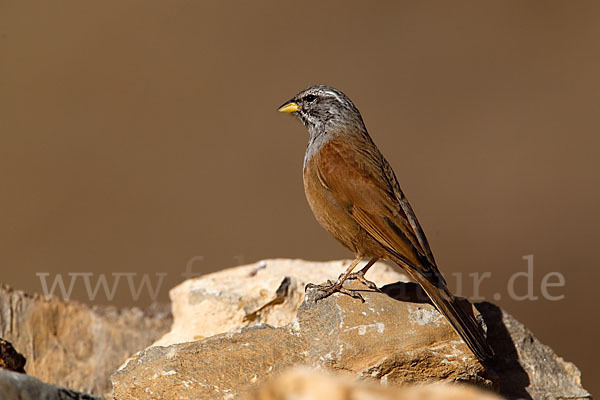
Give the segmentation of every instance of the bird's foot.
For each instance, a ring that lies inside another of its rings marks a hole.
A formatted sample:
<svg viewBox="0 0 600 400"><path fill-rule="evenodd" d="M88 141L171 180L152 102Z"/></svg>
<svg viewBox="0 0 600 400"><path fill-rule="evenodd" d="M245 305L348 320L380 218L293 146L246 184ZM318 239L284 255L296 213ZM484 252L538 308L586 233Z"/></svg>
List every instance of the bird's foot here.
<svg viewBox="0 0 600 400"><path fill-rule="evenodd" d="M329 296L334 293L338 292L359 300L364 303L365 301L362 295L357 291L348 289L343 287L343 281L332 282L331 280L328 280L328 285L320 285L309 283L305 286L305 291L309 289L316 289L320 292L314 297L315 303L319 300L323 299Z"/></svg>
<svg viewBox="0 0 600 400"><path fill-rule="evenodd" d="M365 279L363 270L357 272L349 274L347 278L348 279L353 280L357 280L366 286L370 289L380 292L380 290L375 283L366 279Z"/></svg>

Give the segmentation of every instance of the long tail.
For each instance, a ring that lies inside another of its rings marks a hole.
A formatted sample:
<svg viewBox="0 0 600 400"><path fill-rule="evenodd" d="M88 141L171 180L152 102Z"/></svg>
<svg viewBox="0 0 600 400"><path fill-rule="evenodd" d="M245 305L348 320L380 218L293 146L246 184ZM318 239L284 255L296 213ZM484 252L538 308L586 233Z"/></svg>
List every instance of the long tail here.
<svg viewBox="0 0 600 400"><path fill-rule="evenodd" d="M466 312L461 306L458 299L451 294L442 278L436 285L427 277L414 270L404 269L417 281L425 291L439 312L443 314L470 349L481 362L490 359L494 356L494 352L487 342L483 332L481 328L473 316Z"/></svg>

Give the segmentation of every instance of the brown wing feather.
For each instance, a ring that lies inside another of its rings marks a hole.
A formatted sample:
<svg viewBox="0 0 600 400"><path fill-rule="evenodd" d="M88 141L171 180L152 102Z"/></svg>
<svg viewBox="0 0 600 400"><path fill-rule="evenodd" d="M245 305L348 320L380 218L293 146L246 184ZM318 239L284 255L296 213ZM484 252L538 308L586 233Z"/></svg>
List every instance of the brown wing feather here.
<svg viewBox="0 0 600 400"><path fill-rule="evenodd" d="M336 200L348 210L359 225L391 253L417 267L428 268L434 265L429 246L412 210L403 195L393 173L377 167L385 161L376 149L370 152L362 151L360 159L353 155L354 148L343 141L333 140L325 145L318 154L317 166L319 176Z"/></svg>
<svg viewBox="0 0 600 400"><path fill-rule="evenodd" d="M436 263L424 232L412 208L401 189L394 172L389 163L382 157L383 170L388 182L393 189L396 198L406 217L409 222L423 252L431 265L436 265Z"/></svg>

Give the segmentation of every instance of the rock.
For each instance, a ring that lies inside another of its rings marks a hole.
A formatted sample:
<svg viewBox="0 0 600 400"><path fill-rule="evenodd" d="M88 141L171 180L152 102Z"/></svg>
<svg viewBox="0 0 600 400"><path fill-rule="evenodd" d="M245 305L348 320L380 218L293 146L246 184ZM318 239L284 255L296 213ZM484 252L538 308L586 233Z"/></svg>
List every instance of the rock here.
<svg viewBox="0 0 600 400"><path fill-rule="evenodd" d="M11 343L5 340L0 338L0 368L3 368L12 371L24 373L25 372L24 367L27 360L22 355L15 350Z"/></svg>
<svg viewBox="0 0 600 400"><path fill-rule="evenodd" d="M345 270L350 261L346 260L329 262L311 262L299 260L276 259L262 261L252 264L227 269L185 281L170 291L174 321L171 331L153 344L163 346L192 341L262 323L277 327L285 325L293 320L304 296L304 286L310 282L321 282L335 278ZM381 286L408 278L396 268L383 263L376 263L369 271L369 279Z"/></svg>
<svg viewBox="0 0 600 400"><path fill-rule="evenodd" d="M487 327L489 341L498 356L483 368L445 320L430 304L419 286L413 283L396 282L404 276L386 265L377 265L369 275L381 288L381 292L369 290L356 281L348 285L363 292L365 304L339 293L315 303L313 289L304 295L305 283L335 278L346 267L344 262L319 263L279 260L268 261L231 269L182 283L171 292L176 319L172 331L158 342L170 345L150 347L136 354L112 376L113 394L107 378L127 357L151 343L166 332L171 321L168 312L98 307L28 295L0 286L0 336L12 342L28 359L27 369L29 373L48 382L73 389L48 385L24 374L0 369L0 399L97 399L83 392L113 396L115 400L200 398L205 399L232 399L252 395L254 399L285 398L301 399L300 394L310 395L313 386L318 389L314 396L326 395L329 400L358 393L354 398L401 399L437 398L498 399L491 394L447 385L397 390L397 386L415 383L442 382L447 383L462 382L497 390L509 399L580 399L592 397L581 386L579 370L537 340L523 325L494 305L487 303L477 304L478 316ZM298 364L312 369L333 371L372 382L365 383L320 380L311 372L281 374ZM20 362L8 346L0 343L0 352L14 356L1 358L17 368Z"/></svg>
<svg viewBox="0 0 600 400"><path fill-rule="evenodd" d="M400 302L383 293L364 290L365 303L337 294L315 303L312 298L315 292L310 290L298 311L297 318L287 325L277 328L263 324L189 343L176 344L168 347L151 347L140 353L112 377L115 399L156 398L173 399L191 396L206 399L236 398L248 392L258 383L297 364L349 372L361 377L381 380L389 384L435 381L470 382L489 387L493 385L482 367L442 317L429 304ZM353 283L358 289L365 289L359 283Z"/></svg>
<svg viewBox="0 0 600 400"><path fill-rule="evenodd" d="M350 400L354 399L369 400L499 400L502 398L488 391L481 390L471 386L452 384L434 384L399 387L385 386L362 380L352 379L348 376L339 374L306 368L294 368L260 386L257 390L248 396L247 400Z"/></svg>
<svg viewBox="0 0 600 400"><path fill-rule="evenodd" d="M541 343L534 336L532 332L514 318L493 304L487 303L482 303L477 306L485 319L488 329L488 340L492 345L497 356L493 365L494 370L501 378L501 393L508 398L543 399L591 399L591 394L584 389L581 384L581 374L575 365L562 359L549 347Z"/></svg>
<svg viewBox="0 0 600 400"><path fill-rule="evenodd" d="M66 302L53 298L47 299L39 295L30 295L2 286L0 290L0 336L14 344L27 358L27 373L46 382L97 395L103 395L111 391L109 376L132 354L144 348L168 331L171 321L169 311L151 310L144 312L136 308L120 310L110 307L92 307L72 301Z"/></svg>
<svg viewBox="0 0 600 400"><path fill-rule="evenodd" d="M7 400L11 399L28 400L101 400L101 398L62 387L55 386L44 383L34 377L24 374L0 369L0 399Z"/></svg>
<svg viewBox="0 0 600 400"><path fill-rule="evenodd" d="M382 288L383 293L370 291L354 281L351 286L364 290L365 304L339 293L315 303L313 290L308 292L294 319L286 325L276 327L261 323L196 341L161 347L151 347L139 353L112 377L115 400L144 398L153 399L197 398L208 399L239 398L252 392L260 384L295 365L339 371L366 379L377 380L388 385L430 382L465 382L496 389L509 398L551 399L566 398L574 399L591 397L580 385L578 370L536 340L526 328L500 309L488 303L477 305L488 327L489 340L498 355L497 360L484 369L440 314L424 300L425 296L416 284L399 282ZM232 310L220 311L217 315L230 315L239 319L231 327L243 325L241 315L253 314L235 308L244 303L240 293L246 285L243 274L236 268L229 280L224 270L216 283L231 282L233 295L219 289L210 294L208 285L195 292L190 284L185 292L198 308L202 301L225 308L228 300L215 301L215 297L229 299ZM275 304L266 318L259 312L255 321L280 320L275 315L280 304ZM271 289L263 297L267 305L280 283L273 278ZM191 320L191 313L189 323L197 332L200 322ZM288 280L295 281L294 271L290 271ZM179 330L185 330L185 321L180 321ZM246 272L246 278L253 279L260 270L253 275ZM261 310L261 302L251 302ZM286 316L291 311L282 306ZM295 268L305 269L299 263ZM264 282L270 276L261 276Z"/></svg>

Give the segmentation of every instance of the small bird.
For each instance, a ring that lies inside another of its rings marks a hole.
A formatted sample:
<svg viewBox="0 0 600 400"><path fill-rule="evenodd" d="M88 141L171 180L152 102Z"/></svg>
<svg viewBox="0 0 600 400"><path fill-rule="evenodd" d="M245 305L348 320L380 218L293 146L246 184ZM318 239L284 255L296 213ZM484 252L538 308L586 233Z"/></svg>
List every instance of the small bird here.
<svg viewBox="0 0 600 400"><path fill-rule="evenodd" d="M339 90L324 85L310 86L279 107L278 112L294 114L307 128L309 133L309 141L304 158L303 175L305 195L316 219L330 234L355 254L355 259L339 277L335 283L330 281L328 285L309 284L306 288L317 288L320 292L316 301L336 292L340 292L364 301L359 292L342 287L345 279L356 279L375 290L377 285L365 279L365 273L379 259L391 260L406 271L425 291L438 311L443 314L479 360L484 361L494 354L475 318L461 307L457 298L449 291L445 280L439 271L426 237L411 207L401 189L390 165L376 146L368 133L360 113L351 100ZM370 260L359 272L352 272L362 259Z"/></svg>

